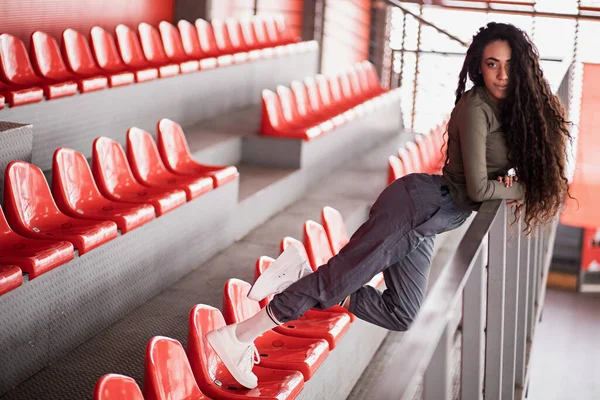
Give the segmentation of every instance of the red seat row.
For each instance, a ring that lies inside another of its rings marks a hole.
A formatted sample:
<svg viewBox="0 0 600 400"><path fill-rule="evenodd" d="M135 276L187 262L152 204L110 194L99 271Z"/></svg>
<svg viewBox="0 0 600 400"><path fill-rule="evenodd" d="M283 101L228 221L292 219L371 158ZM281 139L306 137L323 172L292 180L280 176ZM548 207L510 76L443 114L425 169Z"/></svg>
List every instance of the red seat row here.
<svg viewBox="0 0 600 400"><path fill-rule="evenodd" d="M260 16L239 20L231 18L224 21L216 19L209 23L201 19L195 20L195 26L184 20L178 21L178 28L165 21L160 23L158 29L146 23L141 23L136 31L122 24L116 27L114 36L97 25L91 29L88 41L84 35L72 29L67 29L63 32L61 45L52 37L40 31L33 32L30 39L30 56L22 40L5 33L0 36L0 109L7 102L11 107L41 101L44 97L49 100L88 92L166 77L268 56L289 51L299 51L306 46L291 35L282 16L268 17Z"/></svg>
<svg viewBox="0 0 600 400"><path fill-rule="evenodd" d="M262 110L261 131L263 135L296 139L311 140L347 122L363 116L374 110L392 94L382 88L373 65L369 61L364 61L349 68L345 71L333 76L318 75L314 77L308 77L303 82L295 81L291 83L291 87L277 86L277 93L267 90L262 91Z"/></svg>
<svg viewBox="0 0 600 400"><path fill-rule="evenodd" d="M99 379L95 391L95 400L110 400L126 398L135 399L168 400L174 392L180 398L209 399L245 399L250 397L265 399L294 399L303 388L303 383L311 378L348 329L354 316L345 309L338 306L325 310L309 310L298 321L291 321L263 334L255 342L261 360L252 370L258 377L259 386L251 390L243 388L234 380L206 340L205 334L222 326L244 320L254 315L272 299L268 298L259 303L246 297L252 285L238 279L230 279L225 283L223 301L223 314L216 308L201 304L191 308L189 323L187 355L179 341L162 337L155 337L149 341L147 348L143 394L132 379L121 375L108 374ZM305 246L300 242L288 236L281 241L281 252L289 245L298 246L305 254L314 270L332 256L332 250L337 253L349 240L341 214L330 206L321 210L324 227L311 220L305 223ZM264 256L257 260L255 271L257 279L275 260ZM368 284L382 283L379 276Z"/></svg>
<svg viewBox="0 0 600 400"><path fill-rule="evenodd" d="M219 186L236 179L238 172L234 166L221 167L204 165L192 160L182 128L172 120L164 119L158 123L158 147L150 134L138 128L130 128L127 137L127 152L115 141L102 137L95 139L91 169L83 155L71 149L59 148L54 153L51 191L42 172L38 167L22 161L12 161L6 169L4 200L6 219L0 208L0 233L3 239L0 243L0 265L15 265L32 279L73 259L75 250L81 255L117 237L119 231L124 234ZM15 270L3 271L1 276L13 276ZM14 282L14 278L2 278L1 282Z"/></svg>
<svg viewBox="0 0 600 400"><path fill-rule="evenodd" d="M445 129L446 122L434 128L428 135L417 135L414 142L411 141L407 142L405 148L400 148L397 155L390 156L388 160L388 184L405 175L413 173L417 173L440 174L445 160L447 144L443 137Z"/></svg>

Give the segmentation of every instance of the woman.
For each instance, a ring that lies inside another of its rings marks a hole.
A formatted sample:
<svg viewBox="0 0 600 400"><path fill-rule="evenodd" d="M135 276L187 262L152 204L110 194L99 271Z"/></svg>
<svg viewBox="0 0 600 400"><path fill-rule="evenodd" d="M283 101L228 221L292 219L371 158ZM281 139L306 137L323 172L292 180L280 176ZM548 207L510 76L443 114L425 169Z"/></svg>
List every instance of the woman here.
<svg viewBox="0 0 600 400"><path fill-rule="evenodd" d="M503 199L516 206L515 212L522 215L528 232L535 226L547 223L555 217L569 189L565 172L567 141L570 137L560 104L553 94L540 69L537 50L525 33L510 24L490 23L476 34L467 52L456 92L456 102L448 126L448 149L443 175L412 174L399 179L385 189L372 207L369 218L357 231L338 255L312 273L294 246L289 247L253 286L248 296L256 301L277 292L270 304L250 319L209 333L206 337L235 379L248 388L254 388L258 382L251 369L255 362L253 341L261 334L284 322L297 319L311 307L326 309L339 303L360 318L382 327L399 331L407 330L418 312L425 292L436 234L457 228L485 201ZM382 270L387 288L383 293L364 284ZM475 86L465 92L467 76ZM510 176L509 170L516 170L519 178Z"/></svg>

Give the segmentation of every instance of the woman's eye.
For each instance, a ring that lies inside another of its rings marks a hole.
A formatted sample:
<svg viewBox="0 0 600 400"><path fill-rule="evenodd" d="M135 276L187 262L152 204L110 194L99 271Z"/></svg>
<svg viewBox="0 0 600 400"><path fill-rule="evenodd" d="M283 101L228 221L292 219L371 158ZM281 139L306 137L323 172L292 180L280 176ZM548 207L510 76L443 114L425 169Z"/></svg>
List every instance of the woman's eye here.
<svg viewBox="0 0 600 400"><path fill-rule="evenodd" d="M496 67L496 63L492 62L488 62L490 63L487 63L487 66L490 68L494 68Z"/></svg>

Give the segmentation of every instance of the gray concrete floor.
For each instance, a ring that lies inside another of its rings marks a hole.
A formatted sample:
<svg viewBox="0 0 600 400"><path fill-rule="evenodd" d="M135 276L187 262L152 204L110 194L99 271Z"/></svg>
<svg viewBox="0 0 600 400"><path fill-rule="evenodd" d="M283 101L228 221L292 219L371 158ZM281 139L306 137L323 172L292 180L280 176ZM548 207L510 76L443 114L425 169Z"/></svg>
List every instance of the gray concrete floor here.
<svg viewBox="0 0 600 400"><path fill-rule="evenodd" d="M600 294L584 294L548 289L541 323L538 324L534 340L530 365L531 371L528 400L600 400Z"/></svg>

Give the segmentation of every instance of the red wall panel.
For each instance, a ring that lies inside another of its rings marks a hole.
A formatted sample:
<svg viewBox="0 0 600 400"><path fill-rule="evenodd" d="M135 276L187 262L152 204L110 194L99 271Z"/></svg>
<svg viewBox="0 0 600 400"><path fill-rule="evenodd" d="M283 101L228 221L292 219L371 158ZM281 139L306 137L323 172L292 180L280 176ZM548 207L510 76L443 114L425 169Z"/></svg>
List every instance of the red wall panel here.
<svg viewBox="0 0 600 400"><path fill-rule="evenodd" d="M156 25L162 20L172 21L174 10L174 0L1 0L0 11L2 24L0 28L1 33L8 33L18 37L28 44L30 34L36 30L40 30L58 38L64 29L73 28L87 35L92 26L98 25L112 32L117 24L121 23L134 27L142 21Z"/></svg>
<svg viewBox="0 0 600 400"><path fill-rule="evenodd" d="M264 15L281 14L285 16L287 24L295 36L301 36L304 0L258 0L257 8L257 12ZM254 0L220 0L212 3L211 13L213 18L240 17L253 15L254 11Z"/></svg>
<svg viewBox="0 0 600 400"><path fill-rule="evenodd" d="M323 47L322 71L328 74L337 72L357 62L368 59L370 32L370 0L329 0L326 2Z"/></svg>

